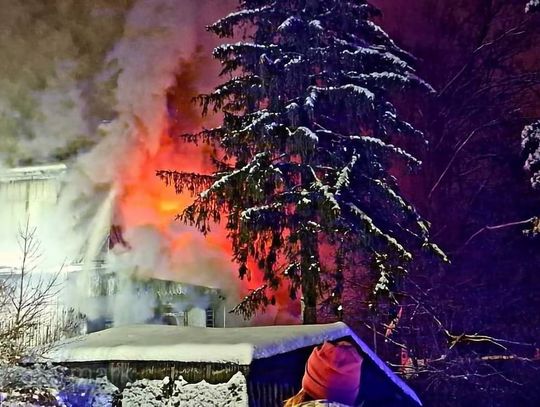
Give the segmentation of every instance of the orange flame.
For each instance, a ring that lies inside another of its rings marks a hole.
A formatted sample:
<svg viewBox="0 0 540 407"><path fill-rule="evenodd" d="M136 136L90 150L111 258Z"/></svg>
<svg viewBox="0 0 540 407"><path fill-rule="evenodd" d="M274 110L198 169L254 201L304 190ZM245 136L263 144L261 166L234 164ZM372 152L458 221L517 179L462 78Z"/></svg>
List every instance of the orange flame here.
<svg viewBox="0 0 540 407"><path fill-rule="evenodd" d="M193 251L193 241L200 239L199 232L194 229L187 233L185 228L178 232L174 231L174 218L193 201L193 197L187 192L177 195L173 187L168 186L154 174L161 169L209 174L213 170L210 158L213 151L210 147L183 143L171 137L170 133L179 134L196 132L204 126L209 127L215 125L216 117L201 118L200 109L192 103L192 98L200 93L199 67L209 62L199 55L195 55L191 60L182 62L176 79L177 85L169 91L167 96L169 115L169 127L161 132L159 148L156 152L150 152L137 144L129 154L130 166L119 176L120 190L117 202L116 221L125 230L149 226L158 230L166 238L169 255L180 255ZM271 312L271 320L259 318L258 323L262 324L298 322L299 302L292 303L288 297L286 287L276 295L277 304ZM223 227L217 225L204 241L208 249L221 252L224 260L223 268L225 273L231 273L231 247ZM253 273L250 281L240 282L236 274L228 276L241 286L242 294L262 284L262 276ZM290 318L282 315L296 315Z"/></svg>

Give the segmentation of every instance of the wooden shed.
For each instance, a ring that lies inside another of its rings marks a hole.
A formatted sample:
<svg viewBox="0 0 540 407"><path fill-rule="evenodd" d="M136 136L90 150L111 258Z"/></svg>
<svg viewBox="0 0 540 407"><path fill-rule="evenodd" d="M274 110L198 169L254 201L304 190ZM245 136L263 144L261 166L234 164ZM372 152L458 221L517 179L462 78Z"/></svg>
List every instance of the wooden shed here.
<svg viewBox="0 0 540 407"><path fill-rule="evenodd" d="M47 357L54 362L70 367L75 375L83 377L97 377L106 375L110 381L121 389L128 383L140 379L178 379L181 375L186 382L194 383L204 380L211 384L224 383L239 371L246 377L249 405L255 407L281 406L284 400L299 391L306 361L313 348L326 340L348 339L355 343L365 359L362 369L359 403L364 407L410 407L422 405L416 394L406 383L393 373L375 353L343 323L320 325L280 326L233 328L205 328L152 325L135 325L113 328L65 341L54 348Z"/></svg>

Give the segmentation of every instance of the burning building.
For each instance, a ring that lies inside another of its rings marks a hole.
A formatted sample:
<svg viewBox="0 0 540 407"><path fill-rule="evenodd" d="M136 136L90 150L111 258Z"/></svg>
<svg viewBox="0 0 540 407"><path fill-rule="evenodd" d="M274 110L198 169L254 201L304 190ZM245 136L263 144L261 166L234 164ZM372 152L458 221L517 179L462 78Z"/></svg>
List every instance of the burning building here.
<svg viewBox="0 0 540 407"><path fill-rule="evenodd" d="M7 100L8 118L15 120L3 130L0 146L0 165L11 165L0 177L0 216L5 226L0 232L0 267L8 273L18 268L18 256L16 238L19 224L29 221L42 245L44 270L56 270L63 265L64 305L75 308L95 323L90 330L117 324L157 321L156 307L167 323L225 326L246 324L226 312L250 289L259 286L260 280L255 274L250 281L239 282L237 268L231 261L231 248L223 228L216 224L208 237L174 219L192 199L188 194L179 194L156 176L156 170L207 172L211 166L213 148L181 144L170 135L197 131L215 124L215 118L201 118L199 108L191 103L192 97L213 87L219 71L218 64L211 63L211 49L218 41L202 28L238 4L233 0L222 1L217 8L214 1L141 0L130 2L99 1L85 7L63 7L61 0L47 7L40 23L45 34L6 24L14 37L19 37L28 49L13 49L43 86L38 90L16 65L7 77L19 87ZM45 61L48 69L39 69L26 58L34 55L34 44L45 35L67 39L68 44L35 62ZM298 303L291 305L287 297L281 310L268 307L269 323L299 322ZM21 163L54 163L58 157L69 157L67 163L20 168ZM29 111L19 112L21 94L34 101ZM96 47L88 50L72 39L79 36ZM12 12L27 16L32 5L22 5ZM65 20L74 24L57 24Z"/></svg>
<svg viewBox="0 0 540 407"><path fill-rule="evenodd" d="M55 279L55 295L48 299L47 311L43 314L44 323L58 322L70 308L79 309L79 305L84 304L81 310L85 315L85 330L95 331L126 322L149 322L171 325L194 326L225 326L227 322L224 297L220 290L195 285L181 284L171 280L155 278L151 275L143 276L133 272L122 274L107 262L116 246L121 246L122 256L130 256L128 244L123 238L120 227L109 224L106 229L98 228L101 233L93 237L98 243L97 255L91 259L85 259L88 247L67 259L62 252L63 242L57 240L58 236L53 229L62 227L58 224L64 216L66 223L68 215L58 212L63 179L69 170L65 164L56 164L6 169L0 172L0 216L2 227L0 231L0 279L16 286L22 278L42 281ZM25 233L25 228L32 233L37 250L25 258L20 245L21 234ZM86 298L80 298L82 291L76 287L84 281ZM74 237L64 236L66 242ZM138 304L129 304L130 300ZM96 231L89 230L90 235ZM145 308L141 314L141 307Z"/></svg>

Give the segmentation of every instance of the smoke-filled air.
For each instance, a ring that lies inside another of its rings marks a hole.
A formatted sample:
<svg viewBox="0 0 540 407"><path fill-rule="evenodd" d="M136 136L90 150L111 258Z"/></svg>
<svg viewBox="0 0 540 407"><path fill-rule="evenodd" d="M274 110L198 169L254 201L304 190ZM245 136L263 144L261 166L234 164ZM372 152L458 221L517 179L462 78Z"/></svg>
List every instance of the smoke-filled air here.
<svg viewBox="0 0 540 407"><path fill-rule="evenodd" d="M210 51L217 41L203 29L225 11L234 9L236 1L188 0L166 0L131 0L80 2L71 0L34 1L12 2L9 8L2 7L0 47L8 52L0 66L1 161L5 165L34 165L60 159L69 162L55 216L51 217L39 232L47 260L53 263L81 261L85 270L75 283L76 290L69 290L68 303L92 318L102 312L86 300L94 263L100 256L111 227L120 233L119 241L110 243L107 261L120 274L117 311L113 310L118 321L141 322L151 315L152 299L131 298L130 277L163 279L221 289L232 302L237 301L242 292L224 232L216 225L214 232L205 237L193 228L176 221L175 217L192 199L189 194L179 195L154 174L160 169L200 172L210 169L211 149L178 143L170 135L173 126L175 132L193 132L213 123L212 117L201 118L199 107L193 104L192 97L214 86L219 68L212 60ZM128 308L125 304L131 304L130 316L117 315Z"/></svg>

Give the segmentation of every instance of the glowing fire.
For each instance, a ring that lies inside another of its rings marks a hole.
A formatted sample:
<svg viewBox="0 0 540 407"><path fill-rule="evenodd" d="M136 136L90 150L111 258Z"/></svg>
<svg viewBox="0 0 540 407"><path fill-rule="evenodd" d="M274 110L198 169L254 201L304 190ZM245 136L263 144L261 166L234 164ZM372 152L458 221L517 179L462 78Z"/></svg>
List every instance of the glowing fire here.
<svg viewBox="0 0 540 407"><path fill-rule="evenodd" d="M179 141L170 136L171 131L177 134L195 132L202 127L215 125L216 118L201 119L199 108L192 103L192 97L200 93L197 87L197 64L202 62L196 57L189 63L183 63L177 78L177 86L169 91L168 98L169 122L161 135L158 151L150 152L141 145L134 146L129 158L130 164L120 176L115 223L120 224L123 230L127 231L139 228L151 228L159 231L166 245L163 255L172 259L187 256L206 256L201 251L221 254L219 261L223 273L229 273L226 277L236 285L240 285L240 294L244 295L250 289L258 287L262 282L261 276L252 273L251 279L241 282L238 278L236 268L231 262L231 248L223 227L216 225L211 233L203 239L198 231L174 221L175 217L192 202L193 198L189 193L176 194L173 187L168 186L154 174L162 169L200 173L212 173L211 159L212 149L207 146L188 144ZM271 308L266 317L260 318L256 323L297 323L301 308L298 302L291 302L284 287L283 292L276 293L276 306ZM196 275L189 279L179 270L174 270L174 261L172 262L174 278L182 282L197 283ZM201 240L205 241L201 248Z"/></svg>

